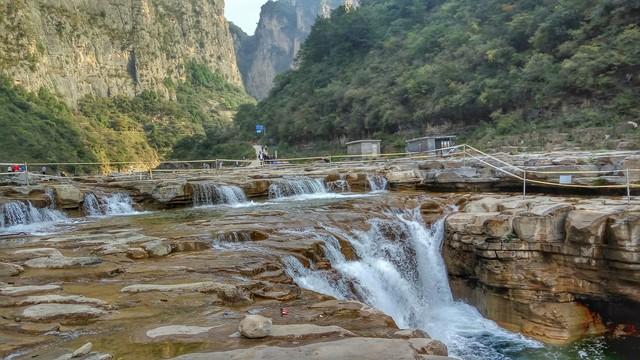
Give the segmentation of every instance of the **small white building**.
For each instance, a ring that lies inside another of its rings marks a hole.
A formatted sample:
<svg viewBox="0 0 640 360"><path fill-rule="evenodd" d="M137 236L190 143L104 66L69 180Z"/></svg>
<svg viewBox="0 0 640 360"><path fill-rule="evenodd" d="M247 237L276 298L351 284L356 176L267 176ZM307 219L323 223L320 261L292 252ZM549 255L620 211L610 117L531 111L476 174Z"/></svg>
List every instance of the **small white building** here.
<svg viewBox="0 0 640 360"><path fill-rule="evenodd" d="M358 141L347 142L347 155L377 156L381 153L381 140L358 140Z"/></svg>

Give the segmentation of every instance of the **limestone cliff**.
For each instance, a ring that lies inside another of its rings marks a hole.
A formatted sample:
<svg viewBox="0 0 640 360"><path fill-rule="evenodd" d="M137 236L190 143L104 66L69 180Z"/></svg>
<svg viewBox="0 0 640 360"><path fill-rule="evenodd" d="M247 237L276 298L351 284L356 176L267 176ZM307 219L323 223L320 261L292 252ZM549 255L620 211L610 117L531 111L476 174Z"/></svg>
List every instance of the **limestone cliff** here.
<svg viewBox="0 0 640 360"><path fill-rule="evenodd" d="M233 28L236 51L245 87L250 94L259 99L265 98L268 94L273 85L273 81L277 75L293 68L296 55L319 15L325 17L330 15L331 10L342 5L353 7L359 4L359 0L280 0L278 1L268 1L262 8L259 24L254 35L250 37L237 27Z"/></svg>
<svg viewBox="0 0 640 360"><path fill-rule="evenodd" d="M185 63L192 60L205 65L219 73L232 84L241 85L233 44L227 21L224 17L224 0L0 0L0 71L17 83L30 90L36 90L44 87L59 93L68 104L73 105L86 94L104 97L119 95L131 96L147 89L151 89L172 98L170 87L165 84L185 77Z"/></svg>

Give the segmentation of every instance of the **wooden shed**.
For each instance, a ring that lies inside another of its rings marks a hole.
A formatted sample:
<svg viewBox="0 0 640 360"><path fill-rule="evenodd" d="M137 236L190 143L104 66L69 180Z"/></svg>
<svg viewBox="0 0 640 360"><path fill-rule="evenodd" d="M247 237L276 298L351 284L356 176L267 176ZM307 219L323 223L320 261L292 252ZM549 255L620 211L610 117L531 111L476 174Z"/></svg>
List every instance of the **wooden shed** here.
<svg viewBox="0 0 640 360"><path fill-rule="evenodd" d="M348 156L349 155L376 156L380 154L381 146L381 140L359 140L346 143Z"/></svg>

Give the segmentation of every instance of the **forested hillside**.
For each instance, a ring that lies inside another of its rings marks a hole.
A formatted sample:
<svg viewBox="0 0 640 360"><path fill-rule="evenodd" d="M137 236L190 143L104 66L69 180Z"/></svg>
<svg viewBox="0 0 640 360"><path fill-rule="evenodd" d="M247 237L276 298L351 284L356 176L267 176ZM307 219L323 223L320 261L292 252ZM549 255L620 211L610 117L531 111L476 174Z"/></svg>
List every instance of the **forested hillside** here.
<svg viewBox="0 0 640 360"><path fill-rule="evenodd" d="M254 102L243 91L203 65L192 62L187 65L188 76L185 81L175 82L167 80L164 85L176 93L175 100L166 99L154 91L145 91L132 98L122 95L109 98L86 96L79 101L77 109L71 108L50 92L42 88L38 93L32 93L11 84L9 79L0 77L0 149L0 162L43 161L86 162L143 161L152 163L161 159L184 159L223 156L239 156L253 151L248 143L233 143L237 136L231 117L240 104Z"/></svg>
<svg viewBox="0 0 640 360"><path fill-rule="evenodd" d="M637 124L640 114L640 0L482 0L368 0L356 11L335 10L332 17L318 20L300 53L298 69L279 77L269 97L255 107L244 107L237 117L237 123L249 132L257 119L266 124L276 142L293 144L326 143L337 144L347 139L381 137L389 144L402 145L401 138L437 131L458 132L467 140L483 145L502 144L543 146L550 141L585 146L612 147L637 147Z"/></svg>

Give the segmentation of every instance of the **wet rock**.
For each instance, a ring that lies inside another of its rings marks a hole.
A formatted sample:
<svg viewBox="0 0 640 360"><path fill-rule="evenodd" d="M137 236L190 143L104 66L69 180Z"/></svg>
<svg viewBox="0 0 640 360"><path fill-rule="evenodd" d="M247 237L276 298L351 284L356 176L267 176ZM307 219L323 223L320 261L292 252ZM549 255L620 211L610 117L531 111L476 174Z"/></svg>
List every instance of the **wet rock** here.
<svg viewBox="0 0 640 360"><path fill-rule="evenodd" d="M333 335L342 336L356 336L354 333L338 326L321 326L310 324L293 324L289 325L273 325L269 337L283 337L306 338L320 337Z"/></svg>
<svg viewBox="0 0 640 360"><path fill-rule="evenodd" d="M137 260L146 258L150 255L144 250L146 249L135 247L137 248L130 248L126 249L126 253L128 258Z"/></svg>
<svg viewBox="0 0 640 360"><path fill-rule="evenodd" d="M79 189L72 185L65 184L63 185L55 185L51 187L55 190L56 198L56 203L59 208L66 209L75 209L80 207L80 204L83 200L83 193Z"/></svg>
<svg viewBox="0 0 640 360"><path fill-rule="evenodd" d="M58 320L63 324L70 324L86 322L88 320L97 318L106 314L106 311L88 305L66 304L40 304L27 307L22 313L22 318L36 322L49 322L54 320Z"/></svg>
<svg viewBox="0 0 640 360"><path fill-rule="evenodd" d="M422 330L418 329L405 329L394 332L393 336L397 338L402 338L406 339L415 338L430 338L430 337L427 333Z"/></svg>
<svg viewBox="0 0 640 360"><path fill-rule="evenodd" d="M235 359L239 360L250 359L274 360L289 359L326 360L344 359L355 360L417 360L422 359L443 360L451 358L430 355L424 352L431 351L430 347L434 341L429 339L408 339L358 338L349 338L341 340L318 343L294 347L261 346L245 349L222 352L191 354L183 355L173 359L178 360L222 360ZM442 349L433 349L437 351Z"/></svg>
<svg viewBox="0 0 640 360"><path fill-rule="evenodd" d="M272 330L272 320L268 318L258 315L247 315L240 323L238 329L241 335L247 338L251 339L262 338L266 337L270 335Z"/></svg>
<svg viewBox="0 0 640 360"><path fill-rule="evenodd" d="M445 344L440 341L432 339L422 338L417 338L415 339L409 339L410 344L411 343L418 354L428 355L447 356L448 354L448 350Z"/></svg>
<svg viewBox="0 0 640 360"><path fill-rule="evenodd" d="M121 292L126 293L163 292L192 293L215 293L224 303L231 304L244 304L252 302L251 298L239 287L234 285L214 282L201 282L197 283L177 284L168 285L150 284L141 284L131 285L121 289Z"/></svg>
<svg viewBox="0 0 640 360"><path fill-rule="evenodd" d="M185 325L171 325L169 326L164 326L152 329L146 332L146 336L153 339L163 337L191 336L205 334L214 327L187 326Z"/></svg>
<svg viewBox="0 0 640 360"><path fill-rule="evenodd" d="M91 351L93 346L91 342L89 342L77 349L71 354L71 358L76 358L89 354Z"/></svg>
<svg viewBox="0 0 640 360"><path fill-rule="evenodd" d="M169 204L173 203L178 202L178 203L187 201L188 196L185 191L185 183L180 183L172 184L162 184L153 189L151 195L153 199L163 204Z"/></svg>
<svg viewBox="0 0 640 360"><path fill-rule="evenodd" d="M34 248L28 249L18 250L14 252L12 258L17 259L15 260L21 261L28 260L41 257L59 257L63 256L61 252L57 249L53 248Z"/></svg>
<svg viewBox="0 0 640 360"><path fill-rule="evenodd" d="M1 263L0 261L0 277L9 277L18 275L24 271L24 268L18 265L9 263Z"/></svg>
<svg viewBox="0 0 640 360"><path fill-rule="evenodd" d="M0 295L11 296L21 296L39 293L57 290L61 290L63 288L59 285L49 284L47 285L40 285L18 286L7 286L0 289Z"/></svg>
<svg viewBox="0 0 640 360"><path fill-rule="evenodd" d="M98 257L75 257L56 256L52 257L45 257L37 258L29 260L24 263L25 266L31 268L36 268L61 269L86 266L99 264L103 261Z"/></svg>
<svg viewBox="0 0 640 360"><path fill-rule="evenodd" d="M150 257L162 257L167 255L171 253L172 249L171 245L168 241L162 240L155 240L142 244L142 248L144 248Z"/></svg>
<svg viewBox="0 0 640 360"><path fill-rule="evenodd" d="M108 303L99 299L89 298L84 296L76 295L60 295L52 294L54 295L49 295L29 296L25 298L19 300L15 302L15 306L24 306L42 304L48 304L52 303L61 304L86 304L98 306L103 307L107 307Z"/></svg>

